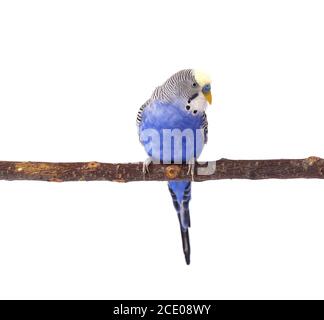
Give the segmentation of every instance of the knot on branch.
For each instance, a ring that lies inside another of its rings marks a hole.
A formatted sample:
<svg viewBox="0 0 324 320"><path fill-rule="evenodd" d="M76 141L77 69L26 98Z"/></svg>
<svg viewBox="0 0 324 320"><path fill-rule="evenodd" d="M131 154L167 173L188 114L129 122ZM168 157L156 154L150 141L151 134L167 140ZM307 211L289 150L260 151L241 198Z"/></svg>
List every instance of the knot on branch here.
<svg viewBox="0 0 324 320"><path fill-rule="evenodd" d="M181 171L181 168L179 166L173 165L171 165L167 167L166 166L165 173L166 178L172 180L178 177Z"/></svg>
<svg viewBox="0 0 324 320"><path fill-rule="evenodd" d="M100 165L100 163L95 161L90 162L86 163L85 168L86 169L94 170L98 168Z"/></svg>
<svg viewBox="0 0 324 320"><path fill-rule="evenodd" d="M322 159L320 158L315 156L311 156L309 157L304 159L303 162L303 166L305 170L309 168L308 167L312 166L317 162Z"/></svg>

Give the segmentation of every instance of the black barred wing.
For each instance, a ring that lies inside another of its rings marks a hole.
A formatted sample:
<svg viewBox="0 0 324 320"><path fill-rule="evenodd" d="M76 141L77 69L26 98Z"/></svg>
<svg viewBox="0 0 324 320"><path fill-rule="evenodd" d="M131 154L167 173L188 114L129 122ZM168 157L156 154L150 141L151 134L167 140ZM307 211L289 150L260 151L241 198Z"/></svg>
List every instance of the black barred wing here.
<svg viewBox="0 0 324 320"><path fill-rule="evenodd" d="M143 114L145 108L150 102L150 100L147 100L149 101L145 101L147 102L141 106L137 114L137 118L136 121L137 127L139 127L141 123Z"/></svg>
<svg viewBox="0 0 324 320"><path fill-rule="evenodd" d="M208 125L207 116L205 112L203 112L202 121L202 128L204 131L204 140L205 144L207 143L208 139Z"/></svg>

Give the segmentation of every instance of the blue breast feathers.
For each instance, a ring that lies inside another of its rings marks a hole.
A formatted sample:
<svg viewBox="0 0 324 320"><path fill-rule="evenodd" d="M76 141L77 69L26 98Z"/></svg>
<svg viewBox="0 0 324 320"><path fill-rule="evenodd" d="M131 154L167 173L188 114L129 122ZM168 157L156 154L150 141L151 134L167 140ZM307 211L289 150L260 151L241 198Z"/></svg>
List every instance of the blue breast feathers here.
<svg viewBox="0 0 324 320"><path fill-rule="evenodd" d="M187 111L183 105L177 104L170 104L154 102L144 108L141 123L139 127L139 132L140 140L144 146L147 153L151 157L156 161L160 161L164 163L183 163L198 158L202 151L204 145L205 139L202 127L203 119L203 114L199 112L195 115Z"/></svg>

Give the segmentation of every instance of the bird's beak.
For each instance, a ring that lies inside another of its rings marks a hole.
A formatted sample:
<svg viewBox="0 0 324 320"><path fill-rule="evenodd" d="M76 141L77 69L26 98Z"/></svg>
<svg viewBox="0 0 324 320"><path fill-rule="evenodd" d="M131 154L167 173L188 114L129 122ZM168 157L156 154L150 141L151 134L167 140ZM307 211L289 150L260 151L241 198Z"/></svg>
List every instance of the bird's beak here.
<svg viewBox="0 0 324 320"><path fill-rule="evenodd" d="M209 92L203 92L203 94L205 98L209 104L212 104L212 96L211 91L207 91Z"/></svg>

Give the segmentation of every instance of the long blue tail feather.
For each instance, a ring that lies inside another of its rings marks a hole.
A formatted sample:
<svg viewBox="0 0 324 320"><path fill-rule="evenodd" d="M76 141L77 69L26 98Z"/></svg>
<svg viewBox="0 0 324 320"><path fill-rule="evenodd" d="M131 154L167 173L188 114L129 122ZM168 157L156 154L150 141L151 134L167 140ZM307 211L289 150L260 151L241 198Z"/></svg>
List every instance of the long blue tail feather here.
<svg viewBox="0 0 324 320"><path fill-rule="evenodd" d="M190 265L190 248L189 233L188 229L190 226L189 202L191 198L191 181L169 181L168 184L169 189L173 202L174 207L177 212L180 225L182 240L183 251L185 256L186 263Z"/></svg>

